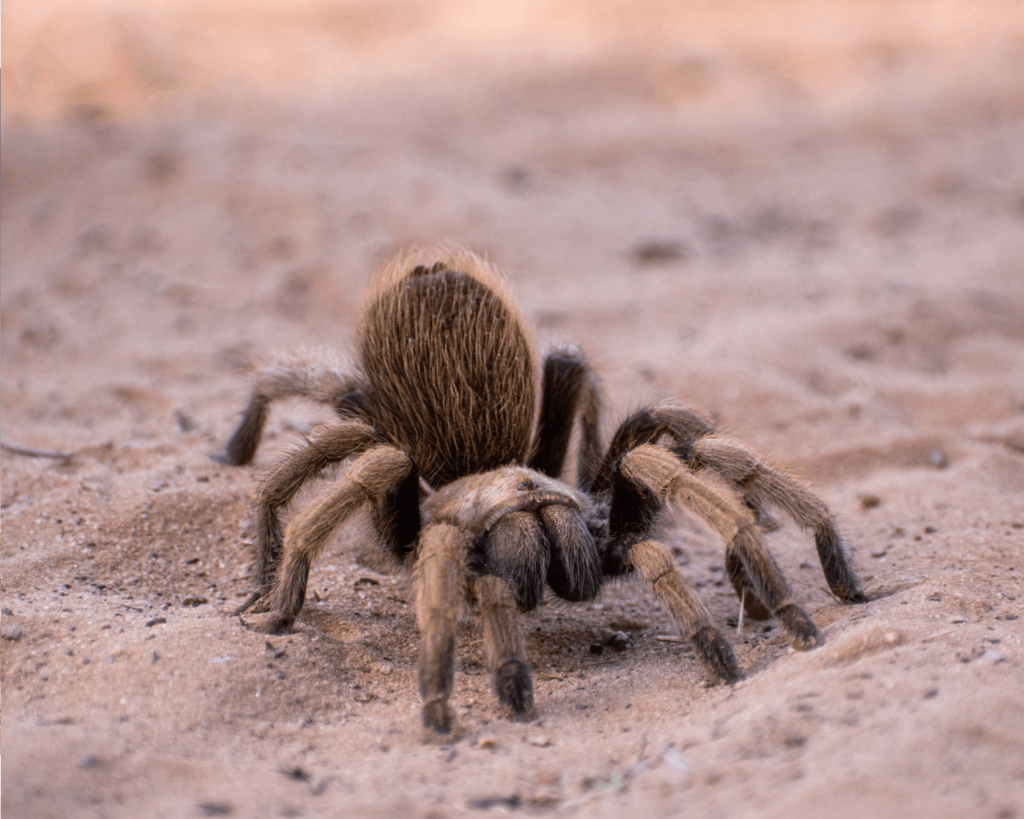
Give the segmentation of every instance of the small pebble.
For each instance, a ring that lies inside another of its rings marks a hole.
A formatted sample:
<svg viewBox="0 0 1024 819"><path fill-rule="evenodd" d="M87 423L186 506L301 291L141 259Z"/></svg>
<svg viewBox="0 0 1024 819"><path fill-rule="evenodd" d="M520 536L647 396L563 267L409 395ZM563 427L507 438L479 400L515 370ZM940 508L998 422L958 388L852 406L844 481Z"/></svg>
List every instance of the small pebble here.
<svg viewBox="0 0 1024 819"><path fill-rule="evenodd" d="M880 548L875 548L870 551L870 555L875 558L881 558L886 556L888 547L884 547Z"/></svg>
<svg viewBox="0 0 1024 819"><path fill-rule="evenodd" d="M205 802L198 805L198 809L201 815L206 816L225 816L231 814L233 810L231 804L216 802Z"/></svg>
<svg viewBox="0 0 1024 819"><path fill-rule="evenodd" d="M650 240L636 244L632 251L634 260L641 264L658 264L675 261L684 258L686 253L686 246L681 242L669 240Z"/></svg>
<svg viewBox="0 0 1024 819"><path fill-rule="evenodd" d="M479 737L477 744L477 747L481 749L492 749L496 747L497 743L496 737L488 735Z"/></svg>
<svg viewBox="0 0 1024 819"><path fill-rule="evenodd" d="M860 507L865 510L875 508L881 505L882 501L880 497L872 494L860 496Z"/></svg>
<svg viewBox="0 0 1024 819"><path fill-rule="evenodd" d="M541 735L539 736L533 737L530 741L531 744L537 747L547 747L551 745L551 743L547 737Z"/></svg>
<svg viewBox="0 0 1024 819"><path fill-rule="evenodd" d="M621 631L616 631L604 637L602 644L616 651L622 651L628 646L629 638L627 634Z"/></svg>
<svg viewBox="0 0 1024 819"><path fill-rule="evenodd" d="M522 803L522 798L517 794L511 794L506 796L491 796L472 799L467 802L467 806L472 809L481 810L488 810L493 807L503 807L511 809L517 809Z"/></svg>
<svg viewBox="0 0 1024 819"><path fill-rule="evenodd" d="M550 808L556 805L561 801L559 795L540 790L529 797L528 802L531 807L541 809Z"/></svg>
<svg viewBox="0 0 1024 819"><path fill-rule="evenodd" d="M989 649L982 655L982 659L989 662L996 663L1003 662L1006 658L1005 652L995 649Z"/></svg>
<svg viewBox="0 0 1024 819"><path fill-rule="evenodd" d="M20 640L22 636L22 631L19 625L15 624L3 624L0 628L0 637L7 640L16 641Z"/></svg>
<svg viewBox="0 0 1024 819"><path fill-rule="evenodd" d="M289 767L282 767L284 766L278 768L279 773L293 780L306 782L311 779L310 774L300 767L299 766Z"/></svg>
<svg viewBox="0 0 1024 819"><path fill-rule="evenodd" d="M673 768L684 773L689 773L691 769L680 752L675 749L670 747L665 750L662 755L663 760Z"/></svg>

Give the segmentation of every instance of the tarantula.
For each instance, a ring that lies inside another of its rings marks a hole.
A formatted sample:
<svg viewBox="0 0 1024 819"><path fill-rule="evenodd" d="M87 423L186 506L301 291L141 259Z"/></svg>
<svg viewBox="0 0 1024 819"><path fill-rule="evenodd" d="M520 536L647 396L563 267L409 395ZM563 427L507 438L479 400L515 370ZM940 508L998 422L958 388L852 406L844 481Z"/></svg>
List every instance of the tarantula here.
<svg viewBox="0 0 1024 819"><path fill-rule="evenodd" d="M569 602L593 600L608 579L634 573L670 612L711 677L730 682L742 676L730 645L712 623L709 611L676 571L671 552L652 532L664 506L677 505L698 516L726 542L726 571L750 618L776 618L794 649L812 649L820 640L814 623L794 601L781 570L760 539L759 530L769 522L767 507L779 509L813 534L826 579L836 597L849 602L865 601L838 530L824 503L787 474L769 466L741 444L716 434L711 423L691 410L672 406L646 407L623 420L604 449L599 436L600 388L584 354L574 345L555 346L539 363L525 322L496 271L469 250L448 248L402 255L381 270L370 290L359 336L360 362L350 370L295 360L259 371L249 404L221 459L237 466L252 461L272 402L293 395L331 406L338 419L314 429L304 447L282 459L262 481L254 507L255 592L239 610L272 611L264 631L287 632L303 606L310 566L336 529L359 510L368 510L380 555L413 570L421 645L419 679L424 727L443 735L451 732L455 721L448 701L453 685L456 630L467 604L482 620L488 661L497 697L515 718L527 718L533 710L532 684L519 614L536 608L547 588ZM342 476L284 527L279 516L303 485L326 467L350 460ZM580 429L575 488L559 480L575 425Z"/></svg>

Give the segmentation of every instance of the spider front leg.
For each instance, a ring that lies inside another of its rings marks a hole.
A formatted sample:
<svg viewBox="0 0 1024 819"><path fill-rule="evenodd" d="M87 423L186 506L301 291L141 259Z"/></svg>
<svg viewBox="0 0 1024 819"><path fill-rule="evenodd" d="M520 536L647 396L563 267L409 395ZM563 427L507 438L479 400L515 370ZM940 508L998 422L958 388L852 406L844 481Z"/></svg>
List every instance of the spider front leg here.
<svg viewBox="0 0 1024 819"><path fill-rule="evenodd" d="M473 536L456 526L445 522L426 526L421 533L415 572L417 595L417 614L422 637L419 667L419 690L424 703L422 713L424 728L439 735L449 735L456 728L455 717L448 702L452 690L454 677L456 631L463 614L463 605L466 595L466 562Z"/></svg>
<svg viewBox="0 0 1024 819"><path fill-rule="evenodd" d="M471 591L483 628L488 664L499 701L509 709L514 720L530 719L533 712L533 691L519 612L525 608L533 608L541 598L549 554L541 526L532 515L516 511L501 518L479 545L476 538L462 526L451 522L436 522L425 527L420 537L416 567L417 609L422 638L419 673L420 692L425 704L422 711L424 728L438 736L450 735L456 728L454 715L448 702L453 685L456 629L462 617L467 591Z"/></svg>
<svg viewBox="0 0 1024 819"><path fill-rule="evenodd" d="M531 719L533 711L533 690L531 676L526 656L525 643L515 596L508 580L492 575L475 578L473 585L474 594L477 604L477 613L482 621L488 664L492 674L495 692L500 702L510 710L513 718L520 721Z"/></svg>

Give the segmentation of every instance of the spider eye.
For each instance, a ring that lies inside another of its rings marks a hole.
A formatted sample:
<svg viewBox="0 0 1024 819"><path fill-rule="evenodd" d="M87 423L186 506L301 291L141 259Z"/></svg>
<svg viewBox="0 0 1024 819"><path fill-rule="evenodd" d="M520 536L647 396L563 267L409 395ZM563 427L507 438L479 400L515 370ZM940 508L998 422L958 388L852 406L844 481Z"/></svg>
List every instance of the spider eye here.
<svg viewBox="0 0 1024 819"><path fill-rule="evenodd" d="M517 487L519 491L527 491L536 489L536 484L531 480L525 480L520 482Z"/></svg>

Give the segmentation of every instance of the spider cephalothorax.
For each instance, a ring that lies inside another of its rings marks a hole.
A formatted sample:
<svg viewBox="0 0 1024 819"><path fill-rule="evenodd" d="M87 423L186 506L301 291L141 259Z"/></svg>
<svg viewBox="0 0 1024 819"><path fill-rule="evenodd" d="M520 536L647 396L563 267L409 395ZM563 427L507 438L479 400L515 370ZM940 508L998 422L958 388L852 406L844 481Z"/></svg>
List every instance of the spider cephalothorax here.
<svg viewBox="0 0 1024 819"><path fill-rule="evenodd" d="M768 466L741 444L715 434L711 423L687 409L662 405L635 412L623 421L604 450L599 437L600 392L595 377L578 347L556 346L538 363L525 323L497 275L484 261L464 249L444 249L399 257L383 270L371 288L360 332L360 363L350 370L294 359L259 372L249 405L222 458L230 464L248 464L258 446L271 401L296 395L332 406L338 420L315 429L306 446L277 463L260 487L254 513L256 590L244 607L273 612L264 627L272 633L289 629L303 605L310 565L337 528L359 509L369 510L380 555L414 572L421 631L420 683L425 727L445 735L454 725L448 699L453 683L456 628L468 603L481 619L497 697L520 719L532 711L532 686L518 614L538 605L547 587L568 602L594 599L606 579L632 574L649 583L713 677L730 682L741 676L730 645L712 624L708 610L678 574L669 550L652 532L659 511L668 504L685 508L706 522L726 543L726 570L750 618L776 617L794 648L807 649L818 643L816 626L794 601L781 571L759 538L767 507L779 509L813 534L827 581L836 597L853 603L865 600L827 506L788 475ZM350 462L340 478L283 528L278 515L308 479L342 461ZM559 480L573 428L579 422L576 488ZM719 483L706 481L704 472L715 473Z"/></svg>

